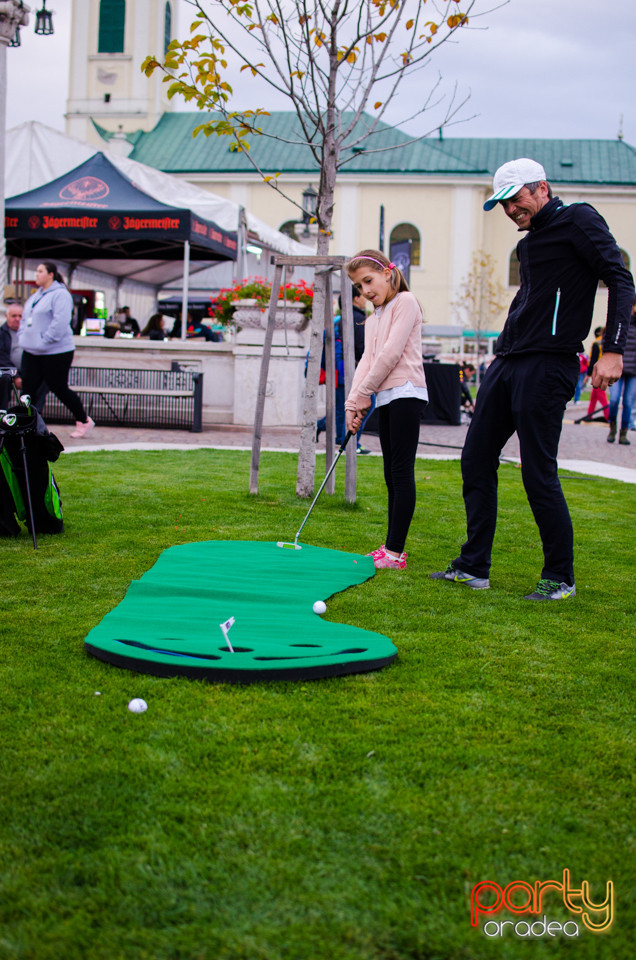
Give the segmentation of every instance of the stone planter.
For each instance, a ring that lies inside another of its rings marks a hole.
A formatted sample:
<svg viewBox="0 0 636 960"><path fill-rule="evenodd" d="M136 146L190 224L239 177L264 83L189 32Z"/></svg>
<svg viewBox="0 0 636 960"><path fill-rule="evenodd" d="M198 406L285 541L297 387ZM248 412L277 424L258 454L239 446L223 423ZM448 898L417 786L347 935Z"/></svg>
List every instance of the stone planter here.
<svg viewBox="0 0 636 960"><path fill-rule="evenodd" d="M303 315L301 304L278 301L274 334L269 367L264 414L264 425L284 424L297 425L302 424L302 405L305 385L304 368L308 344L308 319ZM255 300L238 301L233 320L240 329L235 335L234 345L235 367L234 397L233 402L234 424L253 424L267 322L268 309L262 310Z"/></svg>
<svg viewBox="0 0 636 960"><path fill-rule="evenodd" d="M237 329L235 343L263 344L265 331L267 326L268 308L262 309L254 299L238 300L233 319ZM305 338L300 336L309 324L309 319L303 314L303 304L278 301L275 320L274 343L302 346ZM285 339L285 330L288 335Z"/></svg>

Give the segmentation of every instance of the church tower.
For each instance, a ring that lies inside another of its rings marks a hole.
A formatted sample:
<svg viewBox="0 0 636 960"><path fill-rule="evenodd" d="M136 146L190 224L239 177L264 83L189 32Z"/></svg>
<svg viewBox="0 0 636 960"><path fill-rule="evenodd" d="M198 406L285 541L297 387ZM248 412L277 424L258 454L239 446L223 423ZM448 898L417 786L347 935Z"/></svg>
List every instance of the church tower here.
<svg viewBox="0 0 636 960"><path fill-rule="evenodd" d="M94 124L111 134L128 134L140 129L149 130L154 127L162 113L171 109L165 94L167 88L158 72L148 79L139 69L146 56L153 55L160 60L174 35L177 0L72 0L72 24L69 84L66 118L66 133L76 138L103 146L104 142Z"/></svg>

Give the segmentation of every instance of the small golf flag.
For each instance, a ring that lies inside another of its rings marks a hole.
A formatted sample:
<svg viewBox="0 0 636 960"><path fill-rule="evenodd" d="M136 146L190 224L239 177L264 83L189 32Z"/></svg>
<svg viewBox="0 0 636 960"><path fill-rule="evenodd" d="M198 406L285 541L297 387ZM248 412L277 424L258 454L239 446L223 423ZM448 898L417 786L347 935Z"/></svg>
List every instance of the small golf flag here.
<svg viewBox="0 0 636 960"><path fill-rule="evenodd" d="M235 621L235 617L230 617L229 619L219 625L229 649L234 654L234 650L231 644L228 636L230 628L234 625Z"/></svg>

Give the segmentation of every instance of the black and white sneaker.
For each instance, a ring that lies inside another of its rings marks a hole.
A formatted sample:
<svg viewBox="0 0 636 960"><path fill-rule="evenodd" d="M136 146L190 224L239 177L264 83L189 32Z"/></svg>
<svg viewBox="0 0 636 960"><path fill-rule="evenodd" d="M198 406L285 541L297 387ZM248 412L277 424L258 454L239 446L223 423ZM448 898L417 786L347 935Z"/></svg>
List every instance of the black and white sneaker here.
<svg viewBox="0 0 636 960"><path fill-rule="evenodd" d="M559 582L546 579L541 579L534 592L524 597L524 599L531 600L562 600L576 596L576 589L574 583L570 586L564 582Z"/></svg>

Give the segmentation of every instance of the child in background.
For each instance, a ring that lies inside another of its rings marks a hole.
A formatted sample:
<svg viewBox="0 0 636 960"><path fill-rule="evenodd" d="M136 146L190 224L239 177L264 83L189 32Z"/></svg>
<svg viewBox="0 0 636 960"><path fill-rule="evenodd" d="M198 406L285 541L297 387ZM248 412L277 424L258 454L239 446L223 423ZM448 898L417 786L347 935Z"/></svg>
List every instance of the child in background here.
<svg viewBox="0 0 636 960"><path fill-rule="evenodd" d="M422 312L416 299L410 292L401 271L380 251L368 249L361 252L347 264L347 272L354 286L375 308L365 324L365 349L354 375L351 390L345 404L347 431L357 432L371 403L371 395L375 393L385 480L388 491L388 527L386 543L371 553L376 568L403 569L406 565L405 543L416 502L414 467L419 437L421 415L428 398L421 351Z"/></svg>

